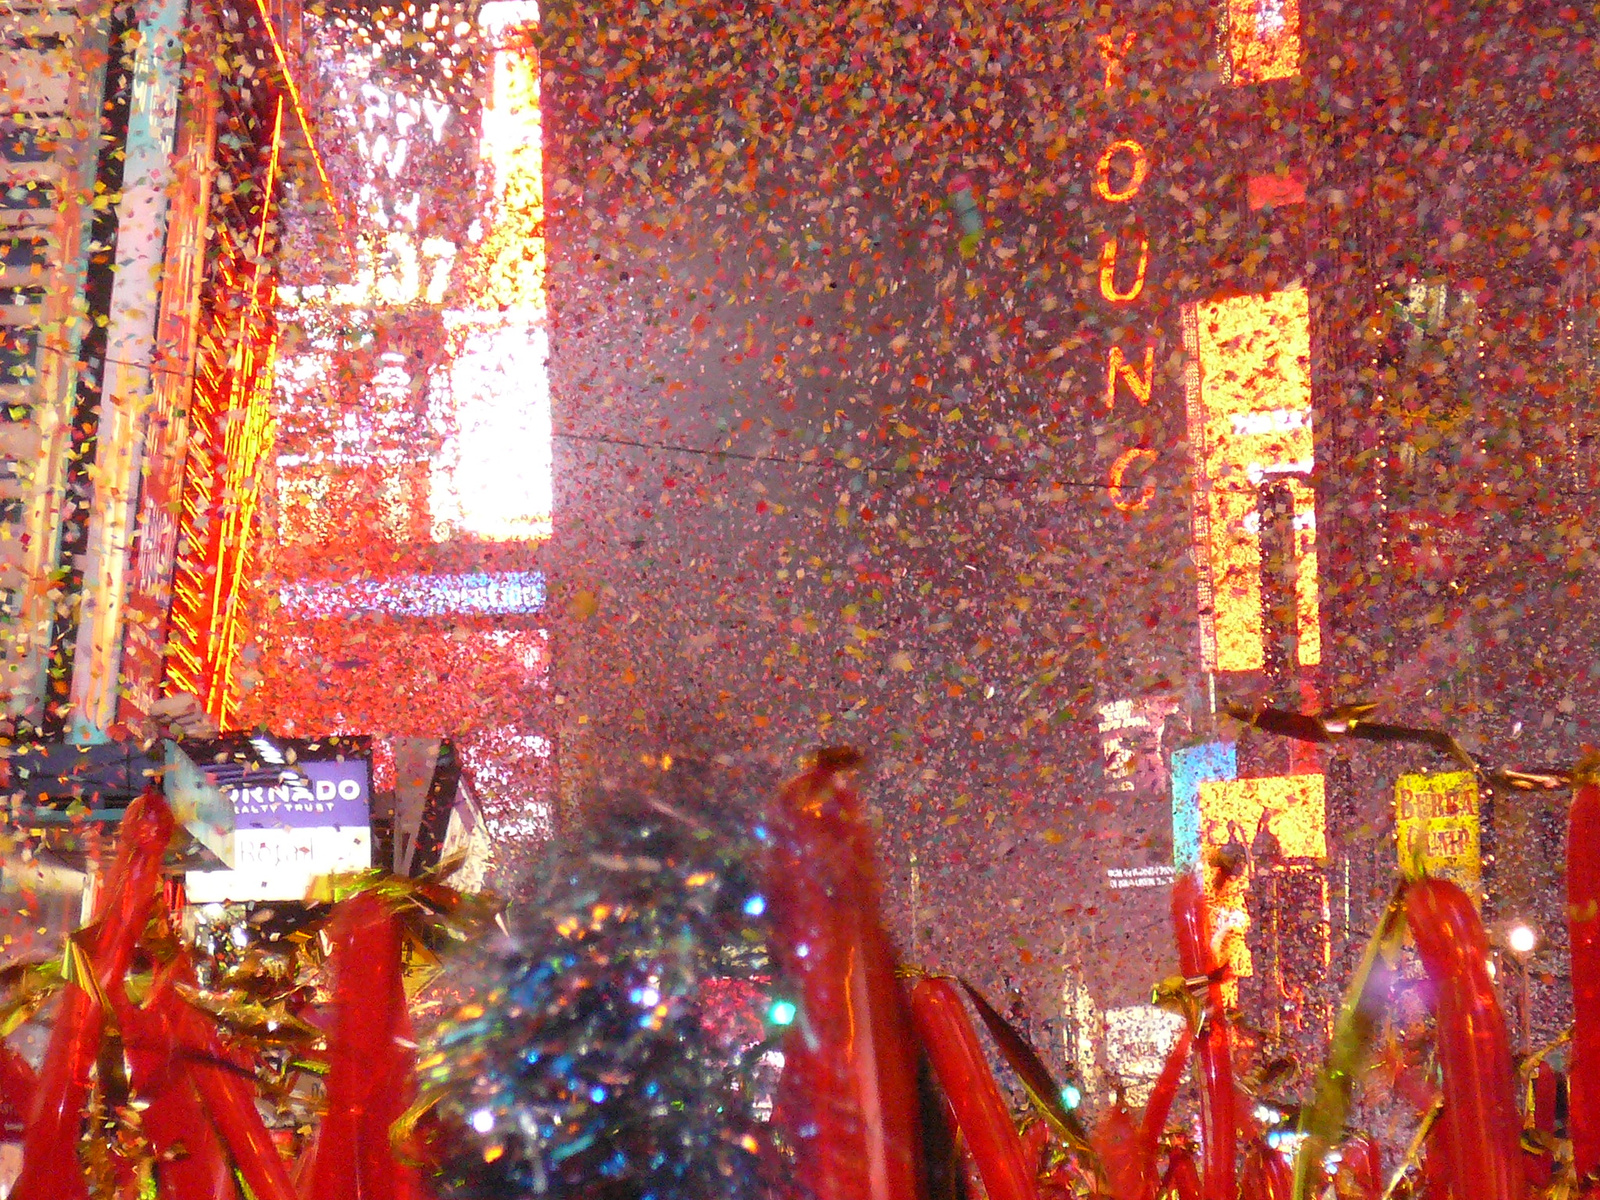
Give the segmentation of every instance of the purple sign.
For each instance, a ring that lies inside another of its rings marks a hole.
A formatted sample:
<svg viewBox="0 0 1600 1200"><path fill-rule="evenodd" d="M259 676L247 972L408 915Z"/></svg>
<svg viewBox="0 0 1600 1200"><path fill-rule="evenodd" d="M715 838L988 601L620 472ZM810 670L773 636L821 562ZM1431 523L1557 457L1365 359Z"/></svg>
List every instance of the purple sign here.
<svg viewBox="0 0 1600 1200"><path fill-rule="evenodd" d="M327 761L304 761L267 771L250 771L241 778L215 780L234 808L237 829L355 827L364 828L370 825L368 764L359 758Z"/></svg>

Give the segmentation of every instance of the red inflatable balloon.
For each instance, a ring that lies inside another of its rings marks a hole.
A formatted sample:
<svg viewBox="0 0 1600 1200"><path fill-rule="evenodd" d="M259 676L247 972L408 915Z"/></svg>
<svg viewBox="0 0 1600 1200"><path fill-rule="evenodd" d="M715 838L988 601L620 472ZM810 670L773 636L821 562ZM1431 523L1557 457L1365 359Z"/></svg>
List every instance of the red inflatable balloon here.
<svg viewBox="0 0 1600 1200"><path fill-rule="evenodd" d="M1169 1052L1161 1073L1153 1087L1145 1108L1139 1134L1139 1155L1146 1196L1153 1198L1158 1177L1160 1142L1172 1104L1181 1081L1193 1041L1193 1029L1186 1022L1177 1041Z"/></svg>
<svg viewBox="0 0 1600 1200"><path fill-rule="evenodd" d="M1239 1178L1239 1200L1292 1200L1293 1188L1293 1173L1284 1157L1261 1141L1252 1141L1246 1152L1244 1162Z"/></svg>
<svg viewBox="0 0 1600 1200"><path fill-rule="evenodd" d="M61 1000L24 1134L22 1168L11 1193L12 1200L87 1200L87 1187L77 1151L93 1067L100 1043L104 1016L98 999L77 982L68 985ZM157 900L162 859L176 826L162 795L151 788L131 803L120 823L116 856L100 890L96 908L96 926L88 937L87 956L98 990L123 977Z"/></svg>
<svg viewBox="0 0 1600 1200"><path fill-rule="evenodd" d="M1202 1187L1193 1152L1188 1147L1178 1146L1170 1150L1167 1168L1158 1195L1162 1200L1202 1200Z"/></svg>
<svg viewBox="0 0 1600 1200"><path fill-rule="evenodd" d="M409 1104L410 1051L400 1043L410 1038L402 980L402 936L399 921L389 905L369 891L340 902L329 924L334 981L333 1021L328 1040L327 1114L319 1133L309 1195L316 1200L401 1200L420 1191L413 1170L396 1160L389 1132Z"/></svg>
<svg viewBox="0 0 1600 1200"><path fill-rule="evenodd" d="M1347 1139L1341 1146L1340 1174L1347 1180L1362 1200L1380 1200L1384 1189L1380 1152L1377 1143L1365 1135L1357 1134Z"/></svg>
<svg viewBox="0 0 1600 1200"><path fill-rule="evenodd" d="M1023 1130L1020 1136L1024 1161L1028 1169L1037 1177L1045 1173L1048 1166L1048 1154L1052 1144L1051 1131L1048 1123L1040 1119L1036 1119Z"/></svg>
<svg viewBox="0 0 1600 1200"><path fill-rule="evenodd" d="M1567 852L1567 895L1573 1005L1573 1032L1569 1086L1569 1123L1574 1168L1581 1181L1600 1168L1600 783L1590 776L1579 781L1570 812Z"/></svg>
<svg viewBox="0 0 1600 1200"><path fill-rule="evenodd" d="M1144 1174L1140 1147L1139 1130L1131 1112L1120 1101L1104 1110L1091 1136L1091 1143L1101 1163L1110 1195L1115 1200L1146 1200L1146 1191L1154 1185Z"/></svg>
<svg viewBox="0 0 1600 1200"><path fill-rule="evenodd" d="M143 1007L131 1003L120 986L112 994L112 1001L122 1033L133 1092L144 1105L140 1125L156 1154L156 1179L160 1200L236 1200L238 1194L231 1163L190 1079L188 1065L180 1058L177 1025L182 1019L178 1009L186 1003L173 986L170 972L158 977Z"/></svg>
<svg viewBox="0 0 1600 1200"><path fill-rule="evenodd" d="M19 1053L0 1041L0 1108L10 1120L20 1123L30 1111L38 1083L38 1078L32 1067Z"/></svg>
<svg viewBox="0 0 1600 1200"><path fill-rule="evenodd" d="M1205 1027L1198 1039L1201 1074L1201 1124L1204 1167L1203 1186L1204 1200L1236 1200L1235 1156L1237 1116L1230 1032L1224 1011L1220 974L1211 942L1210 922L1199 878L1189 873L1180 877L1173 888L1172 909L1181 969L1186 977L1211 979L1206 989Z"/></svg>
<svg viewBox="0 0 1600 1200"><path fill-rule="evenodd" d="M1435 1015L1439 1058L1443 1077L1443 1145L1455 1195L1480 1200L1525 1200L1520 1146L1521 1122L1517 1111L1509 1039L1488 969L1489 945L1473 903L1457 886L1435 878L1407 884L1404 915L1437 995Z"/></svg>
<svg viewBox="0 0 1600 1200"><path fill-rule="evenodd" d="M251 1062L238 1060L222 1045L213 1020L186 1002L172 1006L173 1032L187 1060L193 1082L207 1112L256 1200L297 1200L283 1160L255 1105L256 1091ZM194 984L192 965L182 957L171 967L174 981Z"/></svg>
<svg viewBox="0 0 1600 1200"><path fill-rule="evenodd" d="M793 1028L782 1044L785 1062L773 1118L795 1147L804 1185L817 1200L915 1200L923 1194L912 1032L890 947L881 925L870 841L859 798L842 781L839 762L826 759L783 789L770 823L772 839L768 875L774 919L773 954L781 973L797 990Z"/></svg>
<svg viewBox="0 0 1600 1200"><path fill-rule="evenodd" d="M1031 1166L959 992L946 978L922 977L911 990L910 1007L914 1026L952 1111L963 1140L973 1157L988 1200L1036 1200L1037 1149Z"/></svg>

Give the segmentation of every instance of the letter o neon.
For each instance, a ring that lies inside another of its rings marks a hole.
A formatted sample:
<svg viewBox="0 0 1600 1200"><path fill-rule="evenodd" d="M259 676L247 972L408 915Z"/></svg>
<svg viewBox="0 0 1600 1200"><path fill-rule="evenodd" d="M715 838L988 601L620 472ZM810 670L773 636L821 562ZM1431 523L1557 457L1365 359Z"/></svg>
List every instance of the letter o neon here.
<svg viewBox="0 0 1600 1200"><path fill-rule="evenodd" d="M1153 464L1157 457L1155 451L1142 447L1133 447L1121 454L1111 468L1108 484L1114 506L1120 511L1128 513L1137 513L1147 508L1154 495L1154 484L1147 480L1135 500L1130 501L1122 498L1124 476L1135 461L1141 459Z"/></svg>
<svg viewBox="0 0 1600 1200"><path fill-rule="evenodd" d="M1097 163L1094 184L1095 193L1105 200L1115 203L1126 202L1139 192L1148 176L1150 168L1148 156L1141 144L1131 139L1115 141L1104 152ZM1112 191L1110 181L1110 170L1113 158L1120 152L1126 152L1134 156L1131 177L1124 189Z"/></svg>

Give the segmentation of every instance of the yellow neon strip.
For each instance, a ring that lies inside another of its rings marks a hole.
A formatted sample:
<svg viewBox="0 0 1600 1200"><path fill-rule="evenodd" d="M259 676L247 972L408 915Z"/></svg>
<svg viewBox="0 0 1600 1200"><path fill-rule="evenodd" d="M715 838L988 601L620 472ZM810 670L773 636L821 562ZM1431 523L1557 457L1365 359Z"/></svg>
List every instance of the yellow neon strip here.
<svg viewBox="0 0 1600 1200"><path fill-rule="evenodd" d="M265 0L256 0L256 8L271 43L290 102L295 112L331 212L334 216L342 243L353 264L356 256L349 239L348 229L311 130L311 126L289 67L288 59L267 9Z"/></svg>

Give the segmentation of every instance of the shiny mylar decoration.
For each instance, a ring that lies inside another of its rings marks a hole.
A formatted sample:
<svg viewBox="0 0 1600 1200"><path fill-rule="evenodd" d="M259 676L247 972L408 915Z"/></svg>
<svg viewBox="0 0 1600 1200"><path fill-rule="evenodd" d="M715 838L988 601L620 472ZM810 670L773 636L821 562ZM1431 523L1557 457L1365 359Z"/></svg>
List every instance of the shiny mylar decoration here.
<svg viewBox="0 0 1600 1200"><path fill-rule="evenodd" d="M438 1151L440 1176L432 1183L440 1197L513 1197L551 1193L570 1197L741 1198L767 1195L774 1148L748 1083L757 1054L729 1055L706 1017L707 984L730 975L755 974L768 929L759 866L765 828L739 818L730 783L680 765L662 772L645 791L605 797L591 825L568 840L536 877L542 882L527 909L512 914L513 935L490 966L478 998L462 1006L435 1032L421 1062L420 1121ZM794 1004L776 998L768 1004L769 1023L793 1021Z"/></svg>

